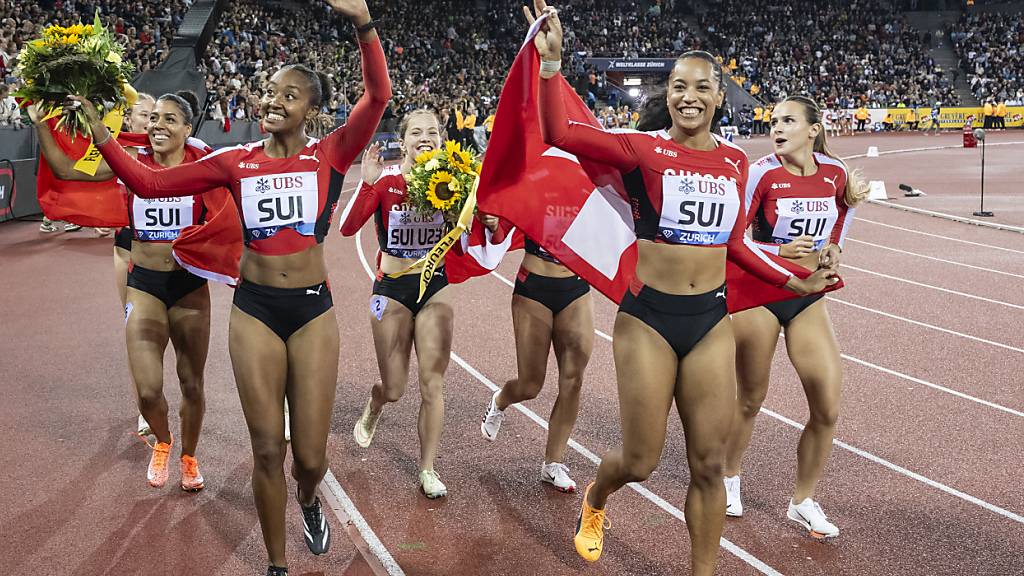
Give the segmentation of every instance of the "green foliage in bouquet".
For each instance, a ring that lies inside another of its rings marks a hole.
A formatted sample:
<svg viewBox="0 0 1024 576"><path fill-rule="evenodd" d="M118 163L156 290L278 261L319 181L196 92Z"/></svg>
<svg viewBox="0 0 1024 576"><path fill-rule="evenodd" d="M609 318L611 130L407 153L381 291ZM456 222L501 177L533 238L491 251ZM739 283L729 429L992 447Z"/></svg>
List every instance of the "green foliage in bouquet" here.
<svg viewBox="0 0 1024 576"><path fill-rule="evenodd" d="M451 222L457 219L468 198L474 182L479 176L480 163L472 150L463 150L460 144L450 140L445 142L444 148L420 153L415 159L415 164L407 179L409 199L415 210L425 216L441 211L446 219Z"/></svg>
<svg viewBox="0 0 1024 576"><path fill-rule="evenodd" d="M102 112L117 108L126 109L134 104L137 94L126 81L133 73L133 66L124 60L124 49L103 26L97 12L92 25L50 26L43 30L41 37L28 43L22 52L14 74L22 80L23 86L13 94L27 102L38 104L46 118L58 115L69 95L80 95L90 99ZM81 109L69 109L59 122L58 127L73 136L77 133L90 134L89 125Z"/></svg>

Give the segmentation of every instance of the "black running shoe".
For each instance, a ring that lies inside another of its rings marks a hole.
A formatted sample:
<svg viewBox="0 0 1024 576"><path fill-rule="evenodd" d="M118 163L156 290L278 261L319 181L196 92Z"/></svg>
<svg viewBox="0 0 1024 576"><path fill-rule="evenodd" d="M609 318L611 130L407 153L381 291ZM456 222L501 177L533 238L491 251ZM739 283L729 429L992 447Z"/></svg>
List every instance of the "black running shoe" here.
<svg viewBox="0 0 1024 576"><path fill-rule="evenodd" d="M285 567L279 567L271 565L268 568L266 576L288 576L288 569Z"/></svg>
<svg viewBox="0 0 1024 576"><path fill-rule="evenodd" d="M316 555L321 555L328 551L330 544L330 529L322 510L320 499L317 496L314 502L310 507L301 506L304 528L304 536L305 542L312 553Z"/></svg>

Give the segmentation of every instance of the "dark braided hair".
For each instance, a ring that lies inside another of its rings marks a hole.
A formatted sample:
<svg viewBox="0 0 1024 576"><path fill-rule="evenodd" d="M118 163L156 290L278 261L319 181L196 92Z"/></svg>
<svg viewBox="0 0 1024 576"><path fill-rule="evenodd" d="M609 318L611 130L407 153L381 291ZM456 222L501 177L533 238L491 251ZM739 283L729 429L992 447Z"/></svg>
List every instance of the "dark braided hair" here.
<svg viewBox="0 0 1024 576"><path fill-rule="evenodd" d="M310 88L310 105L318 109L325 102L330 100L333 95L333 91L331 81L326 75L321 72L316 71L302 64L292 64L283 67L281 71L295 71L302 74L305 78Z"/></svg>

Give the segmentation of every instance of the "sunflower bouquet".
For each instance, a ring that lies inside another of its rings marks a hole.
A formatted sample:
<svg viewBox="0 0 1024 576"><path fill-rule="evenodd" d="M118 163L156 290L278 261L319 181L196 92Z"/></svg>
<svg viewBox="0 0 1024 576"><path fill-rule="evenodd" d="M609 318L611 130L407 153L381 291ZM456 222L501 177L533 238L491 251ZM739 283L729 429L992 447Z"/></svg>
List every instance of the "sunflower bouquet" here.
<svg viewBox="0 0 1024 576"><path fill-rule="evenodd" d="M101 111L124 110L134 104L137 94L126 81L133 73L133 66L124 60L124 49L103 26L97 12L91 25L78 24L66 27L54 25L43 29L41 37L28 43L21 54L15 74L24 84L14 95L27 103L38 104L46 119L61 115L68 95L80 95L90 99ZM68 108L56 126L73 137L77 133L90 135L89 124L81 108Z"/></svg>
<svg viewBox="0 0 1024 576"><path fill-rule="evenodd" d="M444 143L444 147L417 155L412 171L407 177L409 199L415 210L424 215L430 215L440 211L449 223L457 220L470 195L474 182L478 178L481 165L472 149L463 149L460 143L449 140Z"/></svg>

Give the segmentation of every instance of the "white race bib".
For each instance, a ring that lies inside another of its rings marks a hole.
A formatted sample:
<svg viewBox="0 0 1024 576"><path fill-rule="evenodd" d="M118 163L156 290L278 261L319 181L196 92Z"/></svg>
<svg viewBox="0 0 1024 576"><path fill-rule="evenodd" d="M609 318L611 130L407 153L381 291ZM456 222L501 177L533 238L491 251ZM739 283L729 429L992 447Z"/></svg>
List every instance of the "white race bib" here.
<svg viewBox="0 0 1024 576"><path fill-rule="evenodd" d="M430 216L424 216L412 210L401 209L406 205L396 205L388 212L388 227L387 250L392 255L403 258L418 258L423 256L441 240L444 235L444 221L440 211Z"/></svg>
<svg viewBox="0 0 1024 576"><path fill-rule="evenodd" d="M705 245L725 244L728 240L738 216L740 204L736 183L732 180L690 175L681 176L665 175L662 182L663 196L659 232L663 241L676 244Z"/></svg>
<svg viewBox="0 0 1024 576"><path fill-rule="evenodd" d="M268 238L284 227L290 227L307 236L313 235L318 211L318 181L316 172L291 172L293 173L273 174L242 178L240 191L245 227L255 239Z"/></svg>
<svg viewBox="0 0 1024 576"><path fill-rule="evenodd" d="M811 236L814 243L814 250L820 250L829 239L833 228L838 218L838 212L834 197L824 198L786 198L778 199L776 203L777 220L772 233L773 239L776 243L787 243L800 236L807 235Z"/></svg>
<svg viewBox="0 0 1024 576"><path fill-rule="evenodd" d="M133 227L139 240L146 241L172 241L178 238L182 229L193 223L193 216L194 196L168 198L146 199L134 196L132 205Z"/></svg>

